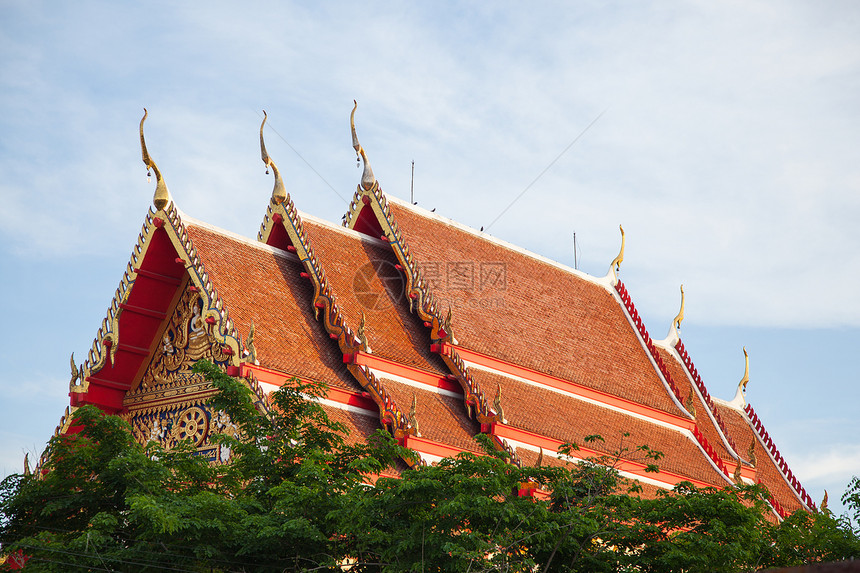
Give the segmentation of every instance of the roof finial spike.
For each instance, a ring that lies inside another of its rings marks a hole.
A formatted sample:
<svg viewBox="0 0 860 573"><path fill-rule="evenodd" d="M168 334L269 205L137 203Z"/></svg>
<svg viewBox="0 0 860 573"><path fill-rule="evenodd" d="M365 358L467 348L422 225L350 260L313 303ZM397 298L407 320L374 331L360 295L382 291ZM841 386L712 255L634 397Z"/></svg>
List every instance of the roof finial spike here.
<svg viewBox="0 0 860 573"><path fill-rule="evenodd" d="M679 312L673 320L673 325L676 330L680 330L681 324L684 318L684 308L685 304L684 291L683 283L680 287L681 299L681 303Z"/></svg>
<svg viewBox="0 0 860 573"><path fill-rule="evenodd" d="M418 421L417 416L417 397L413 392L412 402L410 410L408 415L408 419L410 424L414 430L416 436L420 437L420 433Z"/></svg>
<svg viewBox="0 0 860 573"><path fill-rule="evenodd" d="M745 392L747 385L749 381L749 356L747 351L745 347L743 347L743 350L745 358L745 371L743 377L739 383L739 391Z"/></svg>
<svg viewBox="0 0 860 573"><path fill-rule="evenodd" d="M357 108L357 101L354 99L354 107L351 113L350 121L353 146L356 152L358 158L360 157L364 164L364 168L361 181L361 187L369 191L373 186L375 179L364 149L359 142L356 133L354 119L355 112Z"/></svg>
<svg viewBox="0 0 860 573"><path fill-rule="evenodd" d="M494 399L493 406L500 422L505 423L505 417L503 408L501 402L501 388L500 384L497 384L497 392Z"/></svg>
<svg viewBox="0 0 860 573"><path fill-rule="evenodd" d="M245 345L249 353L250 354L246 357L246 361L252 364L259 365L254 339L255 339L255 327L253 318L250 325L249 333Z"/></svg>
<svg viewBox="0 0 860 573"><path fill-rule="evenodd" d="M144 123L148 115L146 108L144 108L144 114L140 122L140 139L143 163L147 166L148 170L147 174L149 177L150 170L155 172L157 183L154 195L153 202L156 209L161 210L165 208L169 202L169 193L166 184L163 179L160 171L155 163L151 158L146 147L144 135Z"/></svg>
<svg viewBox="0 0 860 573"><path fill-rule="evenodd" d="M612 286L617 285L619 281L617 273L620 269L620 265L624 258L625 238L625 234L622 226L619 224L622 239L619 253L610 264L610 267L606 279L609 280Z"/></svg>
<svg viewBox="0 0 860 573"><path fill-rule="evenodd" d="M268 154L265 146L263 130L267 120L267 112L263 110L264 117L260 127L260 135L261 157L263 162L267 168L266 172L268 175L268 168L271 167L275 177L275 181L272 193L272 200L277 204L283 203L286 199L286 194L284 185L278 169Z"/></svg>
<svg viewBox="0 0 860 573"><path fill-rule="evenodd" d="M824 491L824 496L821 503L820 507L820 511L829 511L828 508L828 493L826 489Z"/></svg>
<svg viewBox="0 0 860 573"><path fill-rule="evenodd" d="M29 454L25 452L24 465L24 475L26 476L30 476L31 474L31 470L29 464ZM826 507L826 497L825 499L825 503L823 507Z"/></svg>

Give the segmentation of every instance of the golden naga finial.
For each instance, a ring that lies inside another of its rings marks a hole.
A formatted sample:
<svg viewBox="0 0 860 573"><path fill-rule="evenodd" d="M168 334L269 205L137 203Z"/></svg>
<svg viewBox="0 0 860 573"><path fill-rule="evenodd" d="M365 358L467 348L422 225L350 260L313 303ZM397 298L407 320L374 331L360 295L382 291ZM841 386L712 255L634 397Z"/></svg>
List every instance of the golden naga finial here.
<svg viewBox="0 0 860 573"><path fill-rule="evenodd" d="M157 166L150 156L145 143L144 132L144 123L148 115L146 108L144 108L144 115L140 122L140 139L142 154L142 159L148 170L146 175L150 176L150 170L155 172L157 183L156 189L154 195L153 202L156 209L161 210L165 208L169 202L169 195L167 187Z"/></svg>
<svg viewBox="0 0 860 573"><path fill-rule="evenodd" d="M260 136L261 156L263 163L267 166L266 174L268 174L268 168L271 167L275 177L275 181L272 193L272 200L277 204L283 203L286 199L286 194L284 185L278 169L268 154L265 146L263 130L267 120L267 113L263 109L264 118L260 127Z"/></svg>
<svg viewBox="0 0 860 573"><path fill-rule="evenodd" d="M411 406L408 417L410 425L411 425L415 432L415 435L420 437L420 433L418 421L417 416L417 397L413 392L413 397Z"/></svg>
<svg viewBox="0 0 860 573"><path fill-rule="evenodd" d="M251 323L248 336L245 344L249 352L249 354L246 358L247 361L252 364L258 364L258 359L254 341L255 335L255 325L252 319Z"/></svg>
<svg viewBox="0 0 860 573"><path fill-rule="evenodd" d="M624 261L625 234L622 226L618 225L620 230L622 239L621 244L620 252L610 264L610 269L614 268L615 272L620 271L620 264Z"/></svg>
<svg viewBox="0 0 860 573"><path fill-rule="evenodd" d="M367 347L366 326L366 316L362 311L360 322L357 331L357 337L360 342L365 348Z"/></svg>
<svg viewBox="0 0 860 573"><path fill-rule="evenodd" d="M24 465L24 475L26 476L30 476L31 474L31 470L29 464L29 454L25 452Z"/></svg>
<svg viewBox="0 0 860 573"><path fill-rule="evenodd" d="M677 331L680 329L680 325L684 318L684 308L685 304L684 291L683 285L680 286L681 298L681 303L679 312L673 320L673 324Z"/></svg>
<svg viewBox="0 0 860 573"><path fill-rule="evenodd" d="M494 399L493 406L501 422L504 423L505 417L504 411L501 402L501 388L500 384L497 384L497 392Z"/></svg>
<svg viewBox="0 0 860 573"><path fill-rule="evenodd" d="M732 476L734 480L738 485L742 485L742 476L741 471L742 467L740 457L738 457L736 467L734 472Z"/></svg>
<svg viewBox="0 0 860 573"><path fill-rule="evenodd" d="M375 182L375 178L368 160L364 149L359 142L357 136L355 128L354 117L357 106L357 101L354 99L354 107L351 113L350 121L353 146L356 152L358 158L360 157L364 164L364 168L361 181L361 186L366 190L370 190Z"/></svg>
<svg viewBox="0 0 860 573"><path fill-rule="evenodd" d="M756 439L754 435L752 440L747 452L750 463L752 467L756 467L757 463L757 458L755 453L755 449Z"/></svg>
<svg viewBox="0 0 860 573"><path fill-rule="evenodd" d="M76 366L74 358L74 353L72 352L70 359L71 377L69 385L71 389L76 383L80 379L83 383L83 376L82 369L80 369Z"/></svg>
<svg viewBox="0 0 860 573"><path fill-rule="evenodd" d="M749 381L749 356L744 346L743 350L745 357L745 372L738 386L739 390L745 392L747 385Z"/></svg>
<svg viewBox="0 0 860 573"><path fill-rule="evenodd" d="M823 511L828 510L828 493L826 489L824 491L824 496L821 503L820 507L820 511Z"/></svg>

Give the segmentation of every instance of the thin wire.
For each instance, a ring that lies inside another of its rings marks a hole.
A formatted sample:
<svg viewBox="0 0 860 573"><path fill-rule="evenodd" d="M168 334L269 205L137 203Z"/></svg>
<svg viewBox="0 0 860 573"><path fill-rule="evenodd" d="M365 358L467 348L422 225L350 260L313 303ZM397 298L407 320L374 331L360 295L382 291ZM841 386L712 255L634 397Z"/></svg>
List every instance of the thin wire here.
<svg viewBox="0 0 860 573"><path fill-rule="evenodd" d="M575 139L556 156L517 196L486 228L487 231L545 174L578 140L582 138L587 131L606 113L608 107L599 114L577 135Z"/></svg>
<svg viewBox="0 0 860 573"><path fill-rule="evenodd" d="M307 160L275 129L271 121L266 123L266 127L274 133L319 177L344 203L349 204L349 201L342 196ZM260 116L259 111L257 116Z"/></svg>

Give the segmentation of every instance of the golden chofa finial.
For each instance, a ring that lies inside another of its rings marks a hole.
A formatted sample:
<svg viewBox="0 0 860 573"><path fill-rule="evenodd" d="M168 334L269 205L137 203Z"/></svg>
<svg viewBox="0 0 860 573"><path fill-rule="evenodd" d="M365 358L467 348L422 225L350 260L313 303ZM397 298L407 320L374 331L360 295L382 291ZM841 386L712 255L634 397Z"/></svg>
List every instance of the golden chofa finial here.
<svg viewBox="0 0 860 573"><path fill-rule="evenodd" d="M267 166L266 174L268 174L268 168L271 167L275 177L275 181L272 193L272 200L277 204L283 203L286 199L286 194L284 185L278 169L268 154L265 146L263 130L267 120L267 115L265 110L263 110L264 118L261 124L260 131L260 136L261 156L263 163Z"/></svg>
<svg viewBox="0 0 860 573"><path fill-rule="evenodd" d="M620 264L624 261L625 234L622 226L620 224L619 227L621 234L621 247L618 255L613 260L610 264L609 275L613 277L613 285L618 281L616 272L620 271Z"/></svg>
<svg viewBox="0 0 860 573"><path fill-rule="evenodd" d="M150 177L150 170L155 172L157 183L156 189L154 195L153 202L156 209L161 210L165 208L169 202L169 193L167 187L157 166L150 156L147 149L144 136L144 123L148 115L146 108L144 108L144 114L140 122L140 139L143 163L148 167L147 176Z"/></svg>
<svg viewBox="0 0 860 573"><path fill-rule="evenodd" d="M676 330L680 330L680 325L684 318L684 308L685 304L684 291L683 285L680 286L681 299L681 303L679 312L673 320L673 325Z"/></svg>
<svg viewBox="0 0 860 573"><path fill-rule="evenodd" d="M738 387L739 391L745 392L747 385L749 381L749 356L744 346L743 350L745 357L745 371L743 377L739 383Z"/></svg>
<svg viewBox="0 0 860 573"><path fill-rule="evenodd" d="M357 106L357 101L354 99L354 107L351 113L350 121L353 146L356 152L358 158L362 160L364 164L364 168L361 181L361 186L366 190L370 190L375 182L375 178L365 152L358 140L355 128L354 117Z"/></svg>

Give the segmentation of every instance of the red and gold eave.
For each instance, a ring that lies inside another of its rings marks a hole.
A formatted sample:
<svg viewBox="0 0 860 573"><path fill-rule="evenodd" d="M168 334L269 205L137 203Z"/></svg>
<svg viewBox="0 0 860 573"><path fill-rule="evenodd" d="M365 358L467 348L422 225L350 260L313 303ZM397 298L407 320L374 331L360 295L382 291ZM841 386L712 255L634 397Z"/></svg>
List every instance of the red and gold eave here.
<svg viewBox="0 0 860 573"><path fill-rule="evenodd" d="M234 364L239 364L243 347L223 302L202 265L177 209L172 202L164 209L148 213L126 270L84 364L79 369L80 375L73 378L70 384L70 405L72 409L90 403L109 413L121 413L125 395L139 382L159 341L168 315L185 289L200 292L203 303L202 317L208 332L216 340L222 359ZM64 419L59 430L64 431L69 419Z"/></svg>

